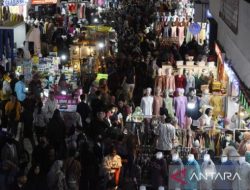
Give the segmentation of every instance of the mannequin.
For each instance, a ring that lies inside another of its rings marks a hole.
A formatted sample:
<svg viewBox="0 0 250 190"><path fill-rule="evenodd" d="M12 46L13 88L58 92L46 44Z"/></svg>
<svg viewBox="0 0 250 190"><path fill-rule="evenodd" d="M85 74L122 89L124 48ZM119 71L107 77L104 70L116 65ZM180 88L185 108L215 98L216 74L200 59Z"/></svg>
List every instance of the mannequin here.
<svg viewBox="0 0 250 190"><path fill-rule="evenodd" d="M194 88L190 88L189 91L187 99L188 100L187 109L187 116L192 118L193 120L197 120L201 115L199 111L200 105L199 106L200 101L199 97L196 96L196 90Z"/></svg>
<svg viewBox="0 0 250 190"><path fill-rule="evenodd" d="M178 89L178 94L179 96L174 98L174 104L176 116L178 119L178 123L181 128L185 128L186 126L186 122L185 118L187 103L187 99L184 95L184 89Z"/></svg>
<svg viewBox="0 0 250 190"><path fill-rule="evenodd" d="M171 28L170 22L166 22L164 25L163 37L166 38L170 37L169 36L170 26Z"/></svg>
<svg viewBox="0 0 250 190"><path fill-rule="evenodd" d="M163 90L163 81L162 70L160 67L157 71L157 76L155 78L155 86L154 84L155 89L158 88L161 90Z"/></svg>
<svg viewBox="0 0 250 190"><path fill-rule="evenodd" d="M160 186L163 186L165 183L164 178L166 174L167 171L166 170L167 165L166 160L165 160L162 152L157 152L154 158L152 158L150 166L151 166L150 170L151 178L151 182L154 188L155 189L156 189Z"/></svg>
<svg viewBox="0 0 250 190"><path fill-rule="evenodd" d="M163 104L164 106L168 111L169 116L174 117L173 101L173 98L171 97L169 97L169 91L165 90L167 91L164 91L163 96Z"/></svg>
<svg viewBox="0 0 250 190"><path fill-rule="evenodd" d="M183 90L186 86L186 79L184 75L183 74L183 70L182 69L178 69L178 73L175 77L175 84L176 88L183 88Z"/></svg>
<svg viewBox="0 0 250 190"><path fill-rule="evenodd" d="M197 180L189 180L192 179L191 177L194 173L199 177L201 170L200 172L200 167L198 163L195 159L194 154L189 154L187 158L187 162L186 166L188 169L187 168L187 172L186 176L188 177L185 178L187 183L184 187L184 189L198 189L198 185L199 179Z"/></svg>
<svg viewBox="0 0 250 190"><path fill-rule="evenodd" d="M150 117L152 116L153 108L153 99L154 99L151 95L152 90L151 88L147 88L146 91L146 95L143 97L142 97L140 106L143 112L143 113L146 117Z"/></svg>
<svg viewBox="0 0 250 190"><path fill-rule="evenodd" d="M172 38L177 37L177 27L175 22L173 22L171 28L171 36Z"/></svg>
<svg viewBox="0 0 250 190"><path fill-rule="evenodd" d="M239 159L237 163L236 171L239 175L241 179L237 178L236 177L234 181L233 182L233 189L238 189L238 190L242 189L245 190L249 189L250 172L250 165L246 160L245 156L241 156L243 157L239 157Z"/></svg>
<svg viewBox="0 0 250 190"><path fill-rule="evenodd" d="M163 98L161 96L161 90L160 88L156 88L156 91L153 102L153 115L159 116L160 114L160 109L163 105Z"/></svg>
<svg viewBox="0 0 250 190"><path fill-rule="evenodd" d="M179 44L181 45L183 42L185 37L184 32L185 28L182 21L181 23L180 21L178 28L178 32Z"/></svg>
<svg viewBox="0 0 250 190"><path fill-rule="evenodd" d="M187 94L188 93L190 88L195 88L195 76L194 78L192 70L189 70L187 73L186 78L186 82L185 93Z"/></svg>
<svg viewBox="0 0 250 190"><path fill-rule="evenodd" d="M184 167L183 163L178 153L173 153L172 155L172 159L169 166L169 173L171 173L172 174L178 172L176 171L181 171ZM170 185L169 189L180 189L181 185L175 181L170 177L169 180L170 180L169 185Z"/></svg>
<svg viewBox="0 0 250 190"><path fill-rule="evenodd" d="M163 83L164 86L163 87L164 90L168 90L170 92L174 92L176 87L175 86L175 79L173 75L172 74L172 68L170 68L166 70L166 74L165 79Z"/></svg>
<svg viewBox="0 0 250 190"><path fill-rule="evenodd" d="M228 159L228 155L223 154L221 157L221 162L220 167L216 168L218 169L217 173L219 173L223 174L227 172L232 172L232 169L236 167L235 166L234 163L230 160ZM232 184L233 180L232 180L217 178L215 182L213 190L214 189L233 189L232 186Z"/></svg>
<svg viewBox="0 0 250 190"><path fill-rule="evenodd" d="M209 89L204 89L203 94L202 92L202 96L200 100L200 108L202 108L204 106L208 106L210 101L210 98Z"/></svg>
<svg viewBox="0 0 250 190"><path fill-rule="evenodd" d="M203 162L201 166L201 171L203 175L207 177L206 181L205 179L202 179L201 182L201 189L208 190L212 190L213 188L213 181L214 181L212 177L216 174L216 169L215 165L211 159L209 154L205 154L203 160Z"/></svg>
<svg viewBox="0 0 250 190"><path fill-rule="evenodd" d="M214 108L213 111L215 117L219 116L217 115L224 116L223 105L223 98L224 98L221 94L220 92L214 92L213 95L210 100L210 105Z"/></svg>

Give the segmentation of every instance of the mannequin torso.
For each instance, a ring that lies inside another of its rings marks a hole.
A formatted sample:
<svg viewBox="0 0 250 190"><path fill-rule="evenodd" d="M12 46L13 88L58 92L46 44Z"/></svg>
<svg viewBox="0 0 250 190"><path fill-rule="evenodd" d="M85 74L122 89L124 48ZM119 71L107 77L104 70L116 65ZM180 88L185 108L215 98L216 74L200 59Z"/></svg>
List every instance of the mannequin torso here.
<svg viewBox="0 0 250 190"><path fill-rule="evenodd" d="M187 99L182 93L181 95L178 95L180 96L174 98L174 103L176 116L178 119L178 123L181 128L185 128L186 126L186 122L185 117L186 113Z"/></svg>
<svg viewBox="0 0 250 190"><path fill-rule="evenodd" d="M175 87L178 88L185 88L186 86L186 79L184 75L181 75L179 74L175 76Z"/></svg>

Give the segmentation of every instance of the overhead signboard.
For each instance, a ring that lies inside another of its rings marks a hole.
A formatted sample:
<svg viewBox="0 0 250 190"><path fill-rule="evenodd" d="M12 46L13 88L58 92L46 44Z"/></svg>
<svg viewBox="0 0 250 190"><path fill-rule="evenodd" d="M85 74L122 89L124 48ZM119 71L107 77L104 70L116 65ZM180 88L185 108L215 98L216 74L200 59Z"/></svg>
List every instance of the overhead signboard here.
<svg viewBox="0 0 250 190"><path fill-rule="evenodd" d="M32 4L57 4L57 0L32 0Z"/></svg>

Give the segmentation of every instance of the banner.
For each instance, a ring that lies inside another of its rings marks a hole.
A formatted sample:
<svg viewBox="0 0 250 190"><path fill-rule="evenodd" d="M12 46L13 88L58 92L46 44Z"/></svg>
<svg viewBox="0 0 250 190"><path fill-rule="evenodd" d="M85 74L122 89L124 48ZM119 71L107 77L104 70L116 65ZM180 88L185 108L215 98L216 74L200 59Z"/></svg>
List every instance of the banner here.
<svg viewBox="0 0 250 190"><path fill-rule="evenodd" d="M57 0L32 0L32 4L57 4Z"/></svg>

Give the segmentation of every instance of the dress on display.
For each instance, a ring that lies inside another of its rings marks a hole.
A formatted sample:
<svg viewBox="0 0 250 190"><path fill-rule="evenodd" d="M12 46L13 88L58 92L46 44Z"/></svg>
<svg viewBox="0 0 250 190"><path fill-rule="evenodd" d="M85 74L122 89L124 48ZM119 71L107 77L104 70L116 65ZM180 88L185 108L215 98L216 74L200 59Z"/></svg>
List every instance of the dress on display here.
<svg viewBox="0 0 250 190"><path fill-rule="evenodd" d="M168 38L169 37L169 33L170 27L169 26L165 26L164 29L163 37Z"/></svg>
<svg viewBox="0 0 250 190"><path fill-rule="evenodd" d="M168 76L165 76L164 78L163 85L163 89L166 90L171 91L171 92L175 91L176 87L175 82L175 77L172 75Z"/></svg>
<svg viewBox="0 0 250 190"><path fill-rule="evenodd" d="M177 88L181 88L185 89L186 85L186 79L184 75L178 76L180 75L176 75L175 78L175 86L177 90Z"/></svg>
<svg viewBox="0 0 250 190"><path fill-rule="evenodd" d="M163 99L164 107L168 110L168 114L172 117L174 117L173 101L173 98L169 97L167 97Z"/></svg>
<svg viewBox="0 0 250 190"><path fill-rule="evenodd" d="M192 76L186 76L186 85L185 92L188 93L190 88L195 88L195 80L194 76L190 75Z"/></svg>
<svg viewBox="0 0 250 190"><path fill-rule="evenodd" d="M155 96L153 102L153 115L159 116L160 114L160 109L163 105L163 100L161 96Z"/></svg>
<svg viewBox="0 0 250 190"><path fill-rule="evenodd" d="M155 81L155 87L154 85L155 89L157 88L161 89L162 92L163 90L163 80L164 80L163 76L156 76Z"/></svg>
<svg viewBox="0 0 250 190"><path fill-rule="evenodd" d="M213 96L212 96L210 100L210 104L213 108L213 114L217 117L219 115L224 116L223 105L223 99L224 97L219 95L215 95Z"/></svg>
<svg viewBox="0 0 250 190"><path fill-rule="evenodd" d="M185 128L186 126L186 121L185 117L186 113L187 99L187 97L183 96L179 96L174 98L174 104L176 116L178 120L178 124L181 128Z"/></svg>
<svg viewBox="0 0 250 190"><path fill-rule="evenodd" d="M206 23L197 23L201 26L201 30L198 36L198 41L199 45L203 45L203 43L206 38Z"/></svg>
<svg viewBox="0 0 250 190"><path fill-rule="evenodd" d="M184 28L185 30L184 26L179 26L178 28L178 32L179 44L181 45L183 42L185 37L184 34Z"/></svg>
<svg viewBox="0 0 250 190"><path fill-rule="evenodd" d="M147 116L151 116L153 112L153 99L155 99L151 96L145 96L141 99L141 103L140 106L144 115Z"/></svg>
<svg viewBox="0 0 250 190"><path fill-rule="evenodd" d="M171 29L171 37L177 37L177 33L176 35L177 31L177 27L176 26L172 26Z"/></svg>
<svg viewBox="0 0 250 190"><path fill-rule="evenodd" d="M188 99L188 103L194 103L194 108L190 109L187 107L187 117L191 117L193 119L191 120L196 120L200 118L201 114L199 111L200 107L200 101L198 97L194 97L194 99L191 99L189 96Z"/></svg>

